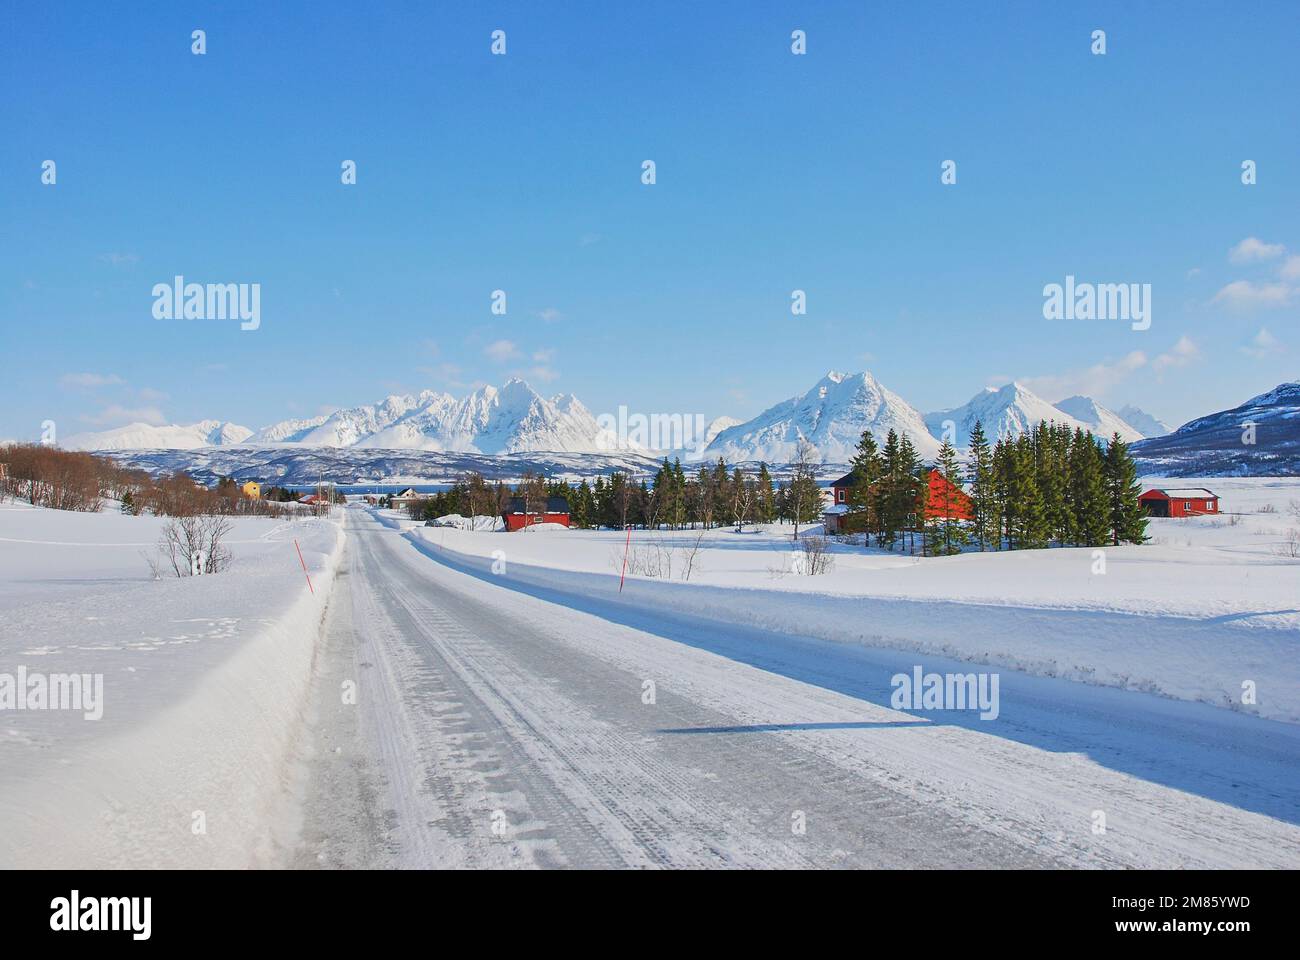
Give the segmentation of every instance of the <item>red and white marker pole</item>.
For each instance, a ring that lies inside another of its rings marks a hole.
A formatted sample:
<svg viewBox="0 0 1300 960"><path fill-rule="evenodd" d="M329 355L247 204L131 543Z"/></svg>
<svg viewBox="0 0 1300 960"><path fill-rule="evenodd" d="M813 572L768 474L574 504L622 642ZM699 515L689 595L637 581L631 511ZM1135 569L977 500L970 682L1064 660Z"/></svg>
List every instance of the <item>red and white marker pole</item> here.
<svg viewBox="0 0 1300 960"><path fill-rule="evenodd" d="M304 560L296 537L293 541L305 574L309 588L314 596L314 589Z"/></svg>

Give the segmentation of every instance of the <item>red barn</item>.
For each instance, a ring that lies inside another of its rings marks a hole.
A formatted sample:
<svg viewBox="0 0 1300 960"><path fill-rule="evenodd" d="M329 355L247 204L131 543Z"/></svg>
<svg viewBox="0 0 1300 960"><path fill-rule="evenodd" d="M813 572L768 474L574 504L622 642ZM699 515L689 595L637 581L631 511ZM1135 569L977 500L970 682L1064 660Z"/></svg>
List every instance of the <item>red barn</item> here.
<svg viewBox="0 0 1300 960"><path fill-rule="evenodd" d="M547 497L544 511L527 511L524 498L510 498L504 511L502 517L508 531L514 531L540 523L552 523L561 524L566 527L570 525L570 512L567 500L563 497Z"/></svg>
<svg viewBox="0 0 1300 960"><path fill-rule="evenodd" d="M945 515L958 520L974 520L973 501L958 485L951 482L938 470L930 469L927 474L929 493L926 510L926 519L942 519ZM833 504L822 516L827 533L853 532L855 528L849 509L849 492L855 485L855 475L851 472L832 482L831 488Z"/></svg>
<svg viewBox="0 0 1300 960"><path fill-rule="evenodd" d="M958 485L953 483L940 470L932 469L928 473L928 481L929 493L926 510L926 519L932 519L948 517L963 520L974 520L973 500Z"/></svg>
<svg viewBox="0 0 1300 960"><path fill-rule="evenodd" d="M1178 518L1219 513L1219 497L1207 488L1153 488L1140 495L1139 502L1148 516Z"/></svg>

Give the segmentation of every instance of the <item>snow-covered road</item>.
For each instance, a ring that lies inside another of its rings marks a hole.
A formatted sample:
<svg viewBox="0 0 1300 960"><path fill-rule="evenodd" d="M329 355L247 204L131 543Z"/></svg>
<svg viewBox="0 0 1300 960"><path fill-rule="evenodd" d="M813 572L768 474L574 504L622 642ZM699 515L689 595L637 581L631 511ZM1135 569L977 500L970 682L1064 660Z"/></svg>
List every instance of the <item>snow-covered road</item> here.
<svg viewBox="0 0 1300 960"><path fill-rule="evenodd" d="M1300 728L1197 704L1001 671L1001 716L986 722L969 713L908 714L889 708L889 677L916 665L918 654L809 640L678 616L617 609L617 604L529 588L428 555L363 510L347 512L348 541L327 624L327 643L318 667L314 755L308 768L298 866L465 866L1300 867ZM926 671L983 669L926 657ZM344 702L347 682L356 682L356 706Z"/></svg>

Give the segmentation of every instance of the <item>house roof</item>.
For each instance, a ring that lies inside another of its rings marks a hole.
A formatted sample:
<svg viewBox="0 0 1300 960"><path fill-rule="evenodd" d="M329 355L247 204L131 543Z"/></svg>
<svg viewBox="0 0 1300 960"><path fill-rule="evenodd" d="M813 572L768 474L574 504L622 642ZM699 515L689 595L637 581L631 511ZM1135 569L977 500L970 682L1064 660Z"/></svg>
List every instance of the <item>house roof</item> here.
<svg viewBox="0 0 1300 960"><path fill-rule="evenodd" d="M1194 487L1196 488L1153 488L1140 495L1145 498L1153 493L1162 495L1169 499L1217 499L1217 495L1207 488Z"/></svg>
<svg viewBox="0 0 1300 960"><path fill-rule="evenodd" d="M544 510L535 512L542 512L550 514L570 514L570 509L567 499L563 497L547 497ZM521 497L513 497L508 500L505 513L517 513L521 514L525 512L525 500Z"/></svg>
<svg viewBox="0 0 1300 960"><path fill-rule="evenodd" d="M855 485L854 473L851 471L833 482L832 481L831 487L850 487Z"/></svg>
<svg viewBox="0 0 1300 960"><path fill-rule="evenodd" d="M398 499L416 498L420 495L412 488L408 488L393 496L393 498Z"/></svg>

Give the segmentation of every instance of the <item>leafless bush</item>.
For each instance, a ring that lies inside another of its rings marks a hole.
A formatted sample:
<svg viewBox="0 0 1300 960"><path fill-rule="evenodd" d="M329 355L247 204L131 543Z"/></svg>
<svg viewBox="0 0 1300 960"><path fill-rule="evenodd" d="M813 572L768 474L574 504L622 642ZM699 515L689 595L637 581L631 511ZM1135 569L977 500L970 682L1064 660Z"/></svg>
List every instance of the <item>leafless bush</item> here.
<svg viewBox="0 0 1300 960"><path fill-rule="evenodd" d="M1300 557L1300 529L1295 528L1291 528L1283 534L1282 542L1278 546L1276 552L1281 556L1294 559Z"/></svg>
<svg viewBox="0 0 1300 960"><path fill-rule="evenodd" d="M658 579L673 579L675 569L679 578L688 582L693 574L698 571L698 556L705 532L702 528L691 544L676 546L656 538L633 542L630 546L611 551L611 564L616 571L624 570L624 555L626 554L626 574Z"/></svg>
<svg viewBox="0 0 1300 960"><path fill-rule="evenodd" d="M804 558L804 573L811 576L820 575L829 571L833 567L834 559L829 550L829 542L827 537L820 535L806 536L798 541Z"/></svg>
<svg viewBox="0 0 1300 960"><path fill-rule="evenodd" d="M682 575L683 580L689 581L695 569L696 559L705 531L701 530L690 547L685 550L684 567Z"/></svg>
<svg viewBox="0 0 1300 960"><path fill-rule="evenodd" d="M228 516L217 514L202 514L178 517L168 522L160 536L159 551L177 577L190 576L196 569L204 574L219 573L230 563L230 554L223 542L233 526Z"/></svg>
<svg viewBox="0 0 1300 960"><path fill-rule="evenodd" d="M1274 514L1278 512L1276 506L1270 503L1264 505L1259 508L1258 512L1262 514Z"/></svg>

